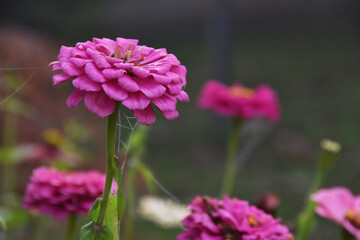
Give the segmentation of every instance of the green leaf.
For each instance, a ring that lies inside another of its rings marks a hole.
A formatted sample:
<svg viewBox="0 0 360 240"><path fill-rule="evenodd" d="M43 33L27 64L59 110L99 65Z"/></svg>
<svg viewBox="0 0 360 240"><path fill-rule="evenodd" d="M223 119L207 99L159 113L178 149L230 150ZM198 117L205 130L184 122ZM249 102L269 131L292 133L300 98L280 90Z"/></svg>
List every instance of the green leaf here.
<svg viewBox="0 0 360 240"><path fill-rule="evenodd" d="M97 198L90 209L88 213L89 218L94 222L96 222L99 212L101 199L99 198Z"/></svg>
<svg viewBox="0 0 360 240"><path fill-rule="evenodd" d="M89 222L89 223L83 226L80 231L80 240L114 240L114 236L111 230L108 226L105 225L100 227L95 225L95 223L93 222Z"/></svg>
<svg viewBox="0 0 360 240"><path fill-rule="evenodd" d="M116 181L118 186L117 201L117 210L118 220L120 221L123 215L125 208L126 203L126 199L124 194L122 190L122 172L120 164L115 160L114 161L114 177Z"/></svg>
<svg viewBox="0 0 360 240"><path fill-rule="evenodd" d="M115 239L117 239L118 233L118 220L116 215L117 201L117 196L115 195L110 195L108 204L105 215L105 225L109 227L111 230L114 236L116 236Z"/></svg>
<svg viewBox="0 0 360 240"><path fill-rule="evenodd" d="M5 232L7 228L6 224L3 218L0 216L0 232Z"/></svg>
<svg viewBox="0 0 360 240"><path fill-rule="evenodd" d="M117 239L118 233L118 227L117 229L118 223L116 214L117 202L117 198L114 194L109 196L109 201L107 206L105 215L104 224L102 227L97 227L94 222L96 222L98 217L99 212L101 203L101 198L97 198L88 213L89 218L93 221L83 226L81 231L83 232L81 236L87 237L92 236L96 238L83 238L86 239L92 239L96 240L101 239L109 239L107 238L98 238L104 236L104 233L99 233L94 230L104 228L105 230L105 234L107 234L106 231L110 231L111 233L112 238L108 238L111 239Z"/></svg>

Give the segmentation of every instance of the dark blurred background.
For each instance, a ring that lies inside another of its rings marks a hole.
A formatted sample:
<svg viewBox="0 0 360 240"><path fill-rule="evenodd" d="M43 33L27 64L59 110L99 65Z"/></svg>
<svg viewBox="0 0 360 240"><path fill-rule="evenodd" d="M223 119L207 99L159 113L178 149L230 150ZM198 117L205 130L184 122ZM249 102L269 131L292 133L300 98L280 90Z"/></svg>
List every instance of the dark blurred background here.
<svg viewBox="0 0 360 240"><path fill-rule="evenodd" d="M262 83L268 84L278 92L282 110L282 118L263 139L238 174L234 196L254 202L265 192L277 192L282 200L279 215L290 224L303 205L305 194L308 190L322 139L327 138L339 141L343 146L339 160L324 186L342 185L348 187L355 193L359 194L360 160L360 0L291 0L245 0L241 1L231 0L162 1L158 0L104 1L87 0L73 1L8 1L0 2L0 68L42 67L22 90L25 94L23 98L34 106L35 116L21 119L20 141L28 142L38 139L42 130L49 127L60 127L68 118L74 118L88 127L94 136L93 143L96 148L94 167L104 170L104 133L105 121L86 111L81 103L77 108L68 109L64 103L72 88L71 84L56 87L52 86L50 69L46 67L49 62L55 60L61 45L75 46L76 42L89 40L93 37L122 37L139 39L141 44L159 48L163 47L175 55L188 69L186 90L190 95L191 103L178 103L180 117L173 121L165 121L161 115L151 129L146 162L154 171L160 182L184 203L188 203L196 194L217 196L220 187L225 155L227 137L230 129L230 120L196 107L197 95L207 79L214 78L229 84L239 81L250 88ZM166 233L138 219L142 229L138 234L138 239L173 239L179 231ZM312 239L330 239L336 230L329 221L322 220ZM34 70L19 70L24 81ZM157 232L156 237L149 237L150 232ZM24 175L25 183L30 172Z"/></svg>

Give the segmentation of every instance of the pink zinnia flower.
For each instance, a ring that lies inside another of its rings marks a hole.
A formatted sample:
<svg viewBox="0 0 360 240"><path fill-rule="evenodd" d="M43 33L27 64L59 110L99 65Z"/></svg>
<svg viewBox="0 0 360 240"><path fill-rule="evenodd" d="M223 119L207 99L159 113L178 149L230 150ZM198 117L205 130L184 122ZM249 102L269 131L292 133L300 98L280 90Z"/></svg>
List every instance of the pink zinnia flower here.
<svg viewBox="0 0 360 240"><path fill-rule="evenodd" d="M236 117L240 117L246 120L258 117L264 117L274 122L280 119L280 114L279 105L276 94L271 88L265 85L259 85L255 90L246 88L239 84L229 87L215 80L209 80L204 86L198 99L198 106L201 108L214 110L216 112L221 115Z"/></svg>
<svg viewBox="0 0 360 240"><path fill-rule="evenodd" d="M123 106L131 110L139 123L149 125L155 122L156 118L151 103L158 108L161 113L169 120L177 118L179 114L176 109L177 99L183 102L189 101L189 96L182 90L186 83L186 69L173 54L168 54L166 49L155 49L142 45L138 45L138 40L119 38L115 41L105 38L101 39L93 38L93 41L80 42L74 47L68 47L62 46L58 57L58 61L51 63L53 70L62 70L62 72L53 76L53 80L54 86L67 80L71 80L75 90L67 100L67 106L75 106L83 99L87 109L101 117L107 116L114 112L116 100L121 102Z"/></svg>
<svg viewBox="0 0 360 240"><path fill-rule="evenodd" d="M192 213L183 220L183 224L187 229L177 237L177 240L225 240L229 239L250 240L286 240L295 239L286 226L280 224L280 219L274 219L272 216L253 206L249 206L248 202L236 199L231 199L226 196L221 200L207 197L203 197L197 196L189 206Z"/></svg>
<svg viewBox="0 0 360 240"><path fill-rule="evenodd" d="M360 195L355 196L347 189L343 187L334 187L329 189L322 189L318 191L312 195L311 199L318 204L316 209L316 213L323 217L334 221L338 223L350 233L360 240Z"/></svg>
<svg viewBox="0 0 360 240"><path fill-rule="evenodd" d="M52 168L40 167L34 170L26 189L23 205L24 208L60 219L67 217L69 214L86 215L97 197L101 197L105 183L105 175L95 171L81 172L71 172L59 171ZM112 194L115 194L117 190L116 184L113 184L112 190Z"/></svg>

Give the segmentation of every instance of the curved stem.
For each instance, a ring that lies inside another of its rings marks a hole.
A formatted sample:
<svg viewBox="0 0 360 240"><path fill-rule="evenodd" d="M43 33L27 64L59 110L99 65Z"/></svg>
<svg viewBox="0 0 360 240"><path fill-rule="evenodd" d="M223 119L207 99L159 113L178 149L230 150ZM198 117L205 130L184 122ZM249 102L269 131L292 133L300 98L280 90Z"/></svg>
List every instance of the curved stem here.
<svg viewBox="0 0 360 240"><path fill-rule="evenodd" d="M74 232L76 225L77 216L75 214L71 214L68 219L68 227L67 231L66 240L71 240L73 238Z"/></svg>
<svg viewBox="0 0 360 240"><path fill-rule="evenodd" d="M238 149L239 139L239 133L241 128L242 122L243 121L239 118L235 118L233 124L232 130L230 134L229 142L228 143L227 158L225 167L225 171L223 181L221 193L221 196L227 195L231 195L235 179L236 171L236 162Z"/></svg>
<svg viewBox="0 0 360 240"><path fill-rule="evenodd" d="M115 154L115 131L119 105L117 104L115 110L107 119L107 128L106 133L107 131L106 140L106 157L107 161L106 170L106 178L105 185L102 198L100 204L100 208L98 217L96 223L96 225L101 226L103 225L104 217L105 217L106 209L108 204L111 187L113 181L114 171L112 166L112 162L114 158Z"/></svg>
<svg viewBox="0 0 360 240"><path fill-rule="evenodd" d="M326 175L332 166L335 161L336 157L336 153L329 152L323 149L319 156L318 163L313 181L309 192L306 198L306 201L304 209L299 215L297 223L297 227L298 231L297 235L295 239L298 240L307 240L312 232L316 225L315 210L317 204L311 199L311 195L320 189L325 179Z"/></svg>

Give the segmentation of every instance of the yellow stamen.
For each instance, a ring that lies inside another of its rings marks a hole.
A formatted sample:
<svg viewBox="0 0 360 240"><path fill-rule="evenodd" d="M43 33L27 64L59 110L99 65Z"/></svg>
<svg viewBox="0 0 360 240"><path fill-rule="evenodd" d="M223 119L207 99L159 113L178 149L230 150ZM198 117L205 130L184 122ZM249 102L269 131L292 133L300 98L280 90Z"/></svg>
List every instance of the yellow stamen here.
<svg viewBox="0 0 360 240"><path fill-rule="evenodd" d="M239 86L234 86L229 88L230 93L233 97L240 98L251 99L254 95L254 90L252 90L252 89Z"/></svg>
<svg viewBox="0 0 360 240"><path fill-rule="evenodd" d="M250 226L255 227L259 226L258 225L258 222L256 220L254 215L250 215L252 216L248 219Z"/></svg>
<svg viewBox="0 0 360 240"><path fill-rule="evenodd" d="M352 210L347 210L345 215L345 219L346 219L355 227L359 229L360 229L360 212L356 212Z"/></svg>

